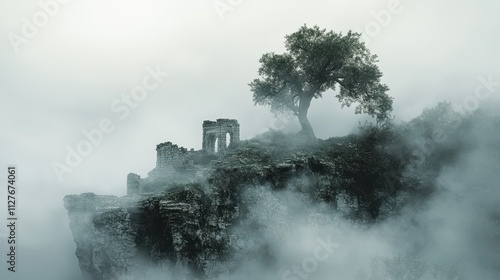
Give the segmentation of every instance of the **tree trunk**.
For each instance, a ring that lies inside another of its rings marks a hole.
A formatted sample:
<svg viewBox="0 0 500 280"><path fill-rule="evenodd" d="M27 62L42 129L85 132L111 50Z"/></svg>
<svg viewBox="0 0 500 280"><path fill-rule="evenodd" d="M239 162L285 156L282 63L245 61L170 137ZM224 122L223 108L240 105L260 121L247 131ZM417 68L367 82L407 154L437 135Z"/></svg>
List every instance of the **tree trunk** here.
<svg viewBox="0 0 500 280"><path fill-rule="evenodd" d="M300 97L300 101L298 113L298 118L300 123L302 127L300 134L313 138L316 138L312 127L307 117L308 110L312 99L312 95L311 97Z"/></svg>

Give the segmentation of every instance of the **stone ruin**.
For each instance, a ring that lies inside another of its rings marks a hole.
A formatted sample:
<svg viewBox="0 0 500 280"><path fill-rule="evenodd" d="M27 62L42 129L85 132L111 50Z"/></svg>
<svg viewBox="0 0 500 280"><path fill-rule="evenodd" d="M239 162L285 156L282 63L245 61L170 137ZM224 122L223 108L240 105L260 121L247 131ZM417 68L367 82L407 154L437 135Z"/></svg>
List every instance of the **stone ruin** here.
<svg viewBox="0 0 500 280"><path fill-rule="evenodd" d="M167 142L156 145L157 156L157 160L156 167L160 169L170 169L183 168L188 160L188 151L185 147L180 147L170 142Z"/></svg>
<svg viewBox="0 0 500 280"><path fill-rule="evenodd" d="M231 119L217 119L217 121L207 121L209 120L203 122L203 141L202 146L204 151L208 153L216 153L216 141L217 143L217 152L223 155L228 147L233 144L239 142L240 139L239 130L240 129L237 120ZM227 143L226 138L228 134L230 138L230 143Z"/></svg>
<svg viewBox="0 0 500 280"><path fill-rule="evenodd" d="M202 150L196 151L193 149L189 150L185 148L169 142L161 143L156 146L157 158L156 167L148 173L148 177L143 179L138 174L130 173L127 177L127 194L138 194L143 192L143 186L155 182L159 182L171 179L177 175L183 173L184 177L195 177L198 169L196 159L202 155L215 155L221 156L225 154L228 148L232 147L240 141L240 127L238 121L234 119L218 119L215 121L205 120L202 125L203 131ZM229 134L229 144L226 139Z"/></svg>

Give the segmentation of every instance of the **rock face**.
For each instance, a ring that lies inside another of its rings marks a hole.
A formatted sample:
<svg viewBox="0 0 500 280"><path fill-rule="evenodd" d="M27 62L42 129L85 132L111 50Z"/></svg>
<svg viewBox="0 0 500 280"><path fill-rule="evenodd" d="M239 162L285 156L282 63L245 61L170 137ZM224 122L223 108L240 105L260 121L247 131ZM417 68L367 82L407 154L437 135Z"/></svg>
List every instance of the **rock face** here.
<svg viewBox="0 0 500 280"><path fill-rule="evenodd" d="M227 251L226 247L227 237L223 237L224 231L233 216L218 217L215 205L205 193L196 185L171 188L162 194L137 195L124 197L100 196L90 193L67 196L64 201L71 221L70 225L77 248L76 253L85 279L118 279L135 274L143 265L180 264L189 267L195 276L201 277L206 274L205 269L211 259L219 259Z"/></svg>
<svg viewBox="0 0 500 280"><path fill-rule="evenodd" d="M70 227L74 235L74 240L77 246L76 252L83 275L87 279L113 279L127 272L129 268L134 265L134 257L137 253L136 237L137 233L132 224L130 213L124 205L125 201L112 196L98 196L92 193L88 193L77 196L69 196L65 197L65 206L68 210L68 214L70 219Z"/></svg>

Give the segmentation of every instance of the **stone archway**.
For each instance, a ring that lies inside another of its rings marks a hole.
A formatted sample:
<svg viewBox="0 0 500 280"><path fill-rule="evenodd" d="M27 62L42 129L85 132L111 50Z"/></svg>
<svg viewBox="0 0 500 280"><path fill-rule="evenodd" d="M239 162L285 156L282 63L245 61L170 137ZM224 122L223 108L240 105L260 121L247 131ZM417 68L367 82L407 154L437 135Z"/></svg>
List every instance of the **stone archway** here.
<svg viewBox="0 0 500 280"><path fill-rule="evenodd" d="M217 121L203 121L203 141L202 146L204 151L208 153L225 153L226 149L235 143L239 142L239 125L237 120L231 119L217 119ZM217 150L215 147L217 141Z"/></svg>

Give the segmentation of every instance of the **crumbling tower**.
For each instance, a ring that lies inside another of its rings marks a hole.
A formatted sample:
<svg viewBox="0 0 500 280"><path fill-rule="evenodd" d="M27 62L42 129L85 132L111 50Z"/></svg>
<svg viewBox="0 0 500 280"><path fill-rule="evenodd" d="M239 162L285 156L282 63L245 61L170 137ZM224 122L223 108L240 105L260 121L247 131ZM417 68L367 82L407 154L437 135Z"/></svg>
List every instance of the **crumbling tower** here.
<svg viewBox="0 0 500 280"><path fill-rule="evenodd" d="M156 149L157 153L157 159L156 168L163 169L174 169L183 168L186 163L188 155L188 151L187 149L171 143L172 142L166 142L157 145Z"/></svg>
<svg viewBox="0 0 500 280"><path fill-rule="evenodd" d="M227 148L228 147L235 144L239 142L240 138L240 129L238 121L234 119L218 119L215 121L211 121L205 120L203 123L203 139L202 148L204 152L211 153L216 153L215 145L217 141L217 152L223 154L224 154ZM229 143L226 143L226 137L228 133L230 138Z"/></svg>

